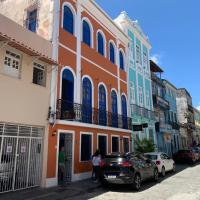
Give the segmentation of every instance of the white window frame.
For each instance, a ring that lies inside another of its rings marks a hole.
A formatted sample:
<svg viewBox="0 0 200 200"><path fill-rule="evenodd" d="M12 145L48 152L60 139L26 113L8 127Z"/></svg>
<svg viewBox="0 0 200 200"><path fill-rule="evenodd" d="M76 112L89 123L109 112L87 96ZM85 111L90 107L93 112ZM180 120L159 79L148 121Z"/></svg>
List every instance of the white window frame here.
<svg viewBox="0 0 200 200"><path fill-rule="evenodd" d="M139 44L136 44L136 63L141 65L141 48Z"/></svg>
<svg viewBox="0 0 200 200"><path fill-rule="evenodd" d="M143 88L139 86L139 104L142 108L143 106Z"/></svg>
<svg viewBox="0 0 200 200"><path fill-rule="evenodd" d="M107 58L107 47L106 49L107 45L106 37L104 33L101 29L98 29L96 33L96 49L97 53L98 53L102 56L106 58ZM102 35L104 44L104 55L101 55L98 51L98 33L100 33Z"/></svg>
<svg viewBox="0 0 200 200"><path fill-rule="evenodd" d="M111 135L111 153L116 153L112 151L112 139L113 137L117 137L118 139L118 145L119 147L118 148L120 153L120 136L118 135Z"/></svg>
<svg viewBox="0 0 200 200"><path fill-rule="evenodd" d="M146 91L146 106L150 111L150 92L148 91Z"/></svg>
<svg viewBox="0 0 200 200"><path fill-rule="evenodd" d="M83 43L83 23L85 20L88 24L90 29L90 38L91 42L90 40L90 46L88 47L93 48L94 46L94 42L93 38L94 32L93 27L91 22L87 17L83 17L82 19L82 23L81 26L82 24L81 33L81 40Z"/></svg>
<svg viewBox="0 0 200 200"><path fill-rule="evenodd" d="M61 26L62 30L63 29L64 19L64 7L67 6L69 7L73 14L73 18L74 16L73 21L73 33L74 31L73 35L76 36L77 34L76 23L77 25L76 21L77 23L77 16L76 18L77 14L72 4L68 2L64 2L62 5L62 18L61 23L62 21Z"/></svg>
<svg viewBox="0 0 200 200"><path fill-rule="evenodd" d="M42 82L44 82L42 84L36 83L33 82L33 80L32 80L33 84L35 84L41 86L46 87L46 83L47 75L46 66L41 64L42 63L34 62L33 65L33 75L34 73L34 68L36 68L43 71L43 78Z"/></svg>
<svg viewBox="0 0 200 200"><path fill-rule="evenodd" d="M22 56L14 50L6 49L5 51L4 58L4 65L3 63L4 67L3 70L4 74L20 79L21 71L22 60ZM10 66L6 64L5 65L6 61L6 58L9 58L10 60ZM14 62L18 62L18 68L13 67ZM11 55L12 54L14 55ZM18 57L20 58L17 58Z"/></svg>
<svg viewBox="0 0 200 200"><path fill-rule="evenodd" d="M91 155L90 155L92 159L93 151L93 133L91 132L80 132L80 142L79 149L80 147L79 152L79 162L82 163L90 162L92 160L82 161L81 158L81 154L82 140L82 135L91 135Z"/></svg>
<svg viewBox="0 0 200 200"><path fill-rule="evenodd" d="M146 70L148 67L148 59L147 52L145 51L143 51L143 66Z"/></svg>
<svg viewBox="0 0 200 200"><path fill-rule="evenodd" d="M123 150L124 152L124 138L127 138L129 143L129 153L130 151L130 145L131 145L130 141L130 137L128 136L123 136L123 141L122 139L123 143L122 141Z"/></svg>
<svg viewBox="0 0 200 200"><path fill-rule="evenodd" d="M135 86L133 82L130 82L130 102L131 104L135 104L136 102L135 88Z"/></svg>

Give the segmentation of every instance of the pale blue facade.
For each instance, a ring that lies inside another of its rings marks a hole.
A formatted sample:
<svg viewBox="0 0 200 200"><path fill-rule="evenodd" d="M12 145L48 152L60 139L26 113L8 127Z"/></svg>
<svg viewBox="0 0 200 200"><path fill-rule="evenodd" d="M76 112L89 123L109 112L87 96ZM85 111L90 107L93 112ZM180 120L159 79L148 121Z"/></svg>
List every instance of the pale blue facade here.
<svg viewBox="0 0 200 200"><path fill-rule="evenodd" d="M132 118L133 132L132 131L133 137L133 145L135 149L137 143L141 140L145 138L152 140L156 144L157 142L155 132L155 119L153 111L152 89L151 82L151 77L149 57L149 51L151 47L149 42L147 38L143 33L139 25L136 21L132 21L125 12L122 12L118 18L115 21L122 29L124 33L126 33L130 40L128 48L128 56L126 64L127 68L126 69L129 76L128 84L128 88L129 110L129 114Z"/></svg>
<svg viewBox="0 0 200 200"><path fill-rule="evenodd" d="M165 80L163 80L163 84L164 82L166 92L165 93L165 98L169 103L169 110L167 114L167 119L168 123L172 126L171 145L171 152L174 153L178 151L181 147L181 142L179 128L180 128L178 123L177 108L176 95L177 97L177 91L176 87L172 85L169 81Z"/></svg>
<svg viewBox="0 0 200 200"><path fill-rule="evenodd" d="M148 127L143 129L143 131L133 131L133 137L136 141L145 138L152 139L156 144L155 129L155 123L153 115L152 96L151 81L150 77L149 58L149 50L141 41L134 33L132 29L128 29L127 32L129 37L131 41L129 48L129 62L128 66L129 74L129 83L130 105L132 121L133 125L139 125L147 123ZM137 55L136 45L140 46L140 56ZM144 51L146 57L144 59ZM132 93L134 93L134 98L132 94Z"/></svg>

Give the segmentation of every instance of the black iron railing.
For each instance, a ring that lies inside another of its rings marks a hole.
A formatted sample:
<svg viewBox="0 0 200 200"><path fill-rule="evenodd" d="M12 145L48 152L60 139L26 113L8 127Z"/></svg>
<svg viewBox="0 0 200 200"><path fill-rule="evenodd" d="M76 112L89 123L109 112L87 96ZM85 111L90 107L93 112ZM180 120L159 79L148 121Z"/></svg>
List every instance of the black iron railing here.
<svg viewBox="0 0 200 200"><path fill-rule="evenodd" d="M123 115L119 115L116 113L112 113L105 110L101 110L84 105L70 102L63 100L59 99L57 102L57 116L56 114L57 119L80 122L98 125L113 127L118 128L127 129L131 130L131 122L132 124L131 118L128 117Z"/></svg>
<svg viewBox="0 0 200 200"><path fill-rule="evenodd" d="M169 102L163 98L159 96L154 94L153 97L153 103L155 107L157 107L167 110L169 110L170 106L169 107Z"/></svg>
<svg viewBox="0 0 200 200"><path fill-rule="evenodd" d="M142 117L153 120L155 120L155 115L153 111L147 109L134 104L131 104L131 112L132 116L134 115Z"/></svg>

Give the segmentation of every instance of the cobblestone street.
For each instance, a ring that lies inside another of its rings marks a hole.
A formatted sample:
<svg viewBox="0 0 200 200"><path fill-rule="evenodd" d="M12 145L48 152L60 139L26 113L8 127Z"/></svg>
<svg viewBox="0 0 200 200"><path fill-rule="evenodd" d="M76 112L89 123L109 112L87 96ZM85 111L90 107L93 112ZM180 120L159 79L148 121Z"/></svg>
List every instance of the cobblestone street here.
<svg viewBox="0 0 200 200"><path fill-rule="evenodd" d="M5 200L55 200L69 199L70 200L84 200L88 199L99 200L119 200L123 199L146 200L200 200L200 175L199 173L200 169L200 165L191 166L183 165L178 165L176 174L168 173L166 177L159 180L157 184L150 181L143 184L141 191L137 192L131 189L130 187L121 185L117 186L112 186L107 189L103 189L99 184L94 183L90 180L83 181L70 184L63 188L39 189L39 188L0 195L0 199Z"/></svg>

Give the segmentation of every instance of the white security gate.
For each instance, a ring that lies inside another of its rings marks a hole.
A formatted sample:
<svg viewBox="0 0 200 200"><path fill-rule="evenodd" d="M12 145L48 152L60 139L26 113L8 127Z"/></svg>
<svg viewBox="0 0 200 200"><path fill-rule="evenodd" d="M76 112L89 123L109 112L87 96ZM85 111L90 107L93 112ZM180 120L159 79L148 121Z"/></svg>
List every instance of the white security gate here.
<svg viewBox="0 0 200 200"><path fill-rule="evenodd" d="M21 125L2 123L0 123L0 193L5 192L18 190L36 186L40 185L41 177L41 171L42 165L41 165L43 137L44 128Z"/></svg>

